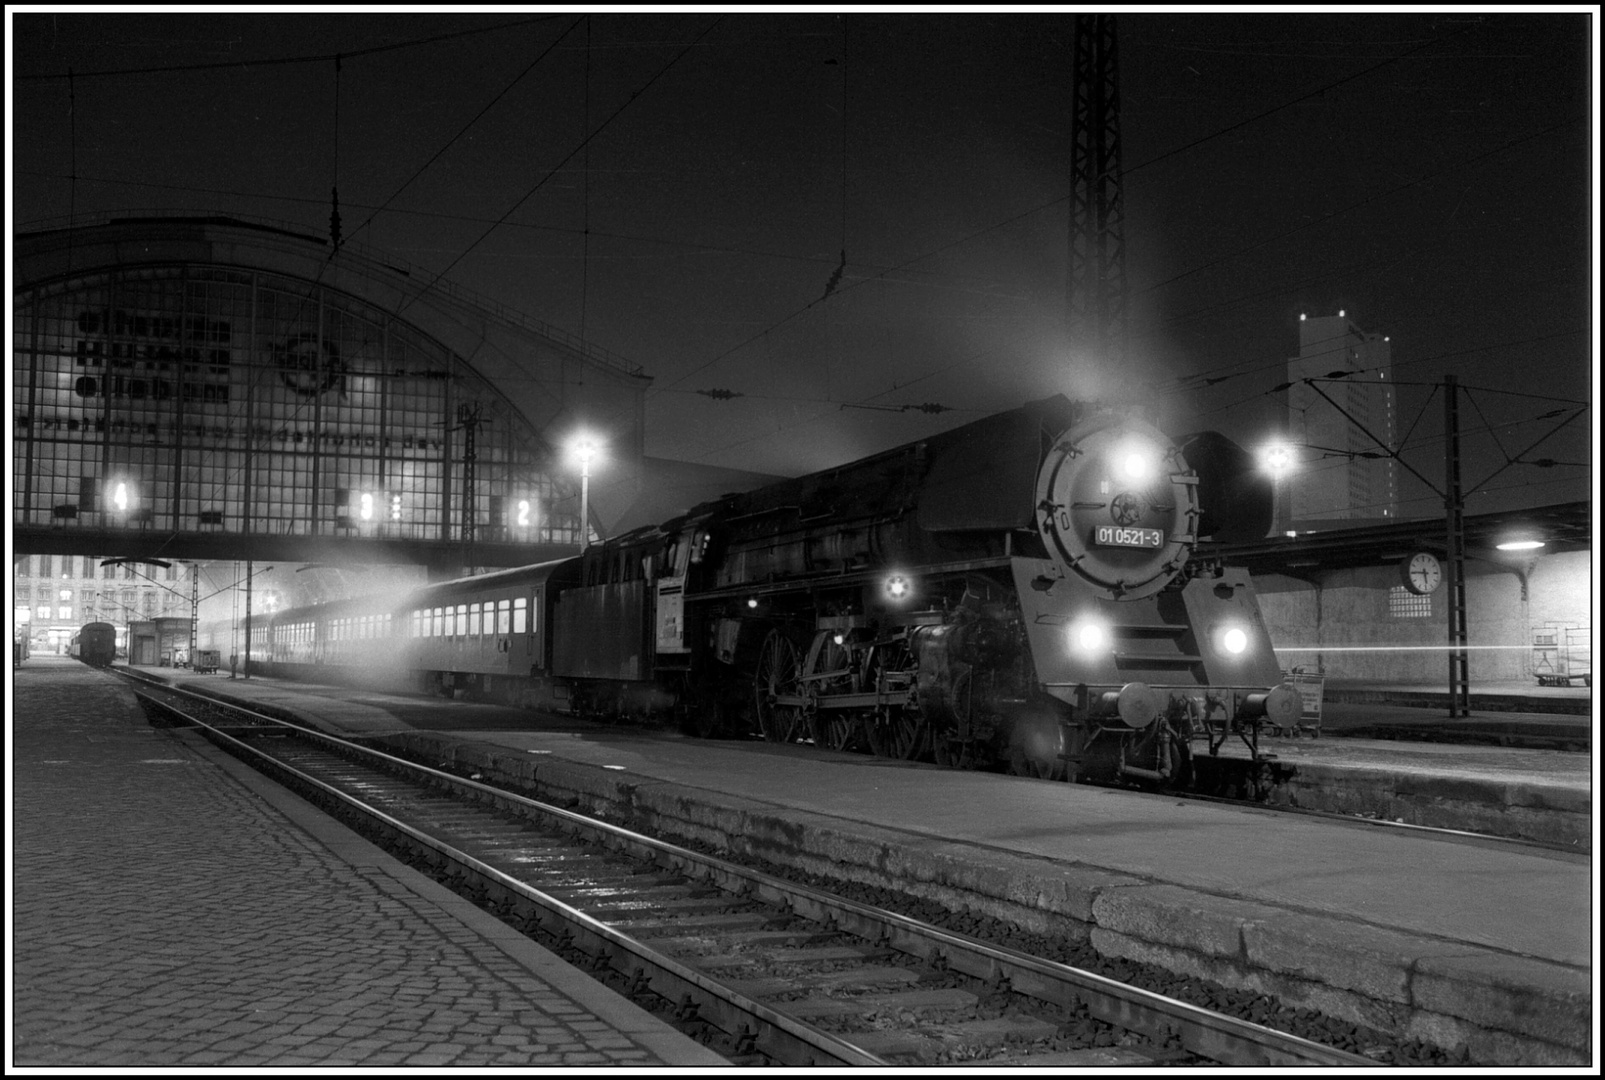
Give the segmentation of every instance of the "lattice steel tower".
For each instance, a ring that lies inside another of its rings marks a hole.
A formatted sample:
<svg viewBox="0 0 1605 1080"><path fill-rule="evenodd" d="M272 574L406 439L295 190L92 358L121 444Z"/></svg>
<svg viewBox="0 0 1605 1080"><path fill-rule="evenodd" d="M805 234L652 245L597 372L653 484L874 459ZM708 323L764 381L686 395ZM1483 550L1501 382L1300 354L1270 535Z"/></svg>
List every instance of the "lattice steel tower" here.
<svg viewBox="0 0 1605 1080"><path fill-rule="evenodd" d="M1127 341L1127 288L1125 256L1116 28L1114 15L1076 15L1074 32L1068 303L1068 335L1072 348L1090 353L1100 364L1121 365L1125 360Z"/></svg>

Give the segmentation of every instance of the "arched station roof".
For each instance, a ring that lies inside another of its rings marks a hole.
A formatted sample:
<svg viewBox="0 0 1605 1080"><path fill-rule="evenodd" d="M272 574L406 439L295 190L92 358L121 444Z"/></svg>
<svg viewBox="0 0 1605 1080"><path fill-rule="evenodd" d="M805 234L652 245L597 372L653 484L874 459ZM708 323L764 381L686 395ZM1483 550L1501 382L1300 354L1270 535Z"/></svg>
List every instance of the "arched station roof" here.
<svg viewBox="0 0 1605 1080"><path fill-rule="evenodd" d="M288 227L232 218L146 216L15 235L13 356L14 534L16 551L206 558L349 559L458 565L516 565L573 551L580 537L578 484L558 454L560 440L579 425L602 432L622 469L640 462L645 377L638 366L368 248L332 245Z"/></svg>

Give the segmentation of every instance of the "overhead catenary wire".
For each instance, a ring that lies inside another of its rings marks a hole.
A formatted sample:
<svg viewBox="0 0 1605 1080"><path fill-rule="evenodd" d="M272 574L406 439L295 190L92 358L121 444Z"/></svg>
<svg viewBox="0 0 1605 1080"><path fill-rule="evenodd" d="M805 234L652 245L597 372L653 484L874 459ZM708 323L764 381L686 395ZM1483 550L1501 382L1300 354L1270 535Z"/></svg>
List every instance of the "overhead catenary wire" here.
<svg viewBox="0 0 1605 1080"><path fill-rule="evenodd" d="M401 304L396 312L397 316L445 276L549 181L559 170L576 156L636 102L723 21L724 16L720 15L693 40L687 44L635 91L594 130L588 133L580 144L572 149L565 157L549 170L493 224L471 243L427 284Z"/></svg>
<svg viewBox="0 0 1605 1080"><path fill-rule="evenodd" d="M302 54L293 56L243 59L197 64L165 65L138 68L108 69L78 73L78 78L109 78L155 74L179 74L210 70L243 69L290 65L327 63L340 55L348 57L366 56L424 46L454 39L511 29L521 26L555 20L560 15L542 15L491 26L434 35L427 37L335 53ZM13 75L15 82L51 81L65 77L57 74L44 73L32 75Z"/></svg>
<svg viewBox="0 0 1605 1080"><path fill-rule="evenodd" d="M582 336L584 331L585 319L583 312L583 300L582 302ZM589 229L585 230L587 249L589 245ZM846 160L844 155L843 163L844 167L844 181L845 179L845 172ZM844 237L845 235L845 200L844 202ZM505 224L512 225L517 225L520 223L510 222L505 222ZM589 256L587 253L586 259L588 263ZM855 262L855 270L858 266ZM684 392L682 391L673 391L676 392Z"/></svg>
<svg viewBox="0 0 1605 1080"><path fill-rule="evenodd" d="M1128 175L1206 143L1343 85L1372 74L1392 64L1475 29L1482 24L1478 21L1410 48L1361 71L1343 77L1183 145L1155 156L1124 170ZM799 317L828 298L870 281L885 277L882 273L827 290L825 296L789 314L702 364L677 376L670 382L652 389L649 393L656 393L674 386L720 362L766 335ZM902 270L1065 202L1070 198L1067 194L897 264L892 270ZM1362 202L1357 206L1421 183L1418 179ZM1487 152L1482 157L1509 150L1513 143ZM1553 126L1545 132L1566 126L1575 121L1567 120ZM1282 238L1310 225L1306 224L1285 234ZM1529 135L1515 141L1519 143L1537 135Z"/></svg>

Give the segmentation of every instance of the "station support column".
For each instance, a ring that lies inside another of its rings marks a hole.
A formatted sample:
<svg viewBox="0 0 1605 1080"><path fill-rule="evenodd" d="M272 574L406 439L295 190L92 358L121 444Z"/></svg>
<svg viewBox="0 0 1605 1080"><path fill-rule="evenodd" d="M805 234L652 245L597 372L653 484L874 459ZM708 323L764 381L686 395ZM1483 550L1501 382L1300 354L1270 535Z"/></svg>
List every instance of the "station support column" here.
<svg viewBox="0 0 1605 1080"><path fill-rule="evenodd" d="M1447 562L1446 566L1450 718L1469 717L1469 674L1464 552L1465 540L1459 433L1457 376L1446 373L1444 385L1446 416L1446 534Z"/></svg>

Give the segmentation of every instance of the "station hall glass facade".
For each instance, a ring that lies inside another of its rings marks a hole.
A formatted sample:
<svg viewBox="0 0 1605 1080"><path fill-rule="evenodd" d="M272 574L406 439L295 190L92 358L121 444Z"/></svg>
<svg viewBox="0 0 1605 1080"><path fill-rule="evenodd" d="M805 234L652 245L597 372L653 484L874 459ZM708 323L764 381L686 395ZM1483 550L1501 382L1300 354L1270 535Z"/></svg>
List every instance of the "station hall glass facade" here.
<svg viewBox="0 0 1605 1080"><path fill-rule="evenodd" d="M326 285L262 271L205 265L105 269L14 295L13 381L14 523L57 528L147 527L173 533L240 533L442 541L481 540L567 545L579 543L578 481L564 473L550 446L501 393L460 358L400 318Z"/></svg>

